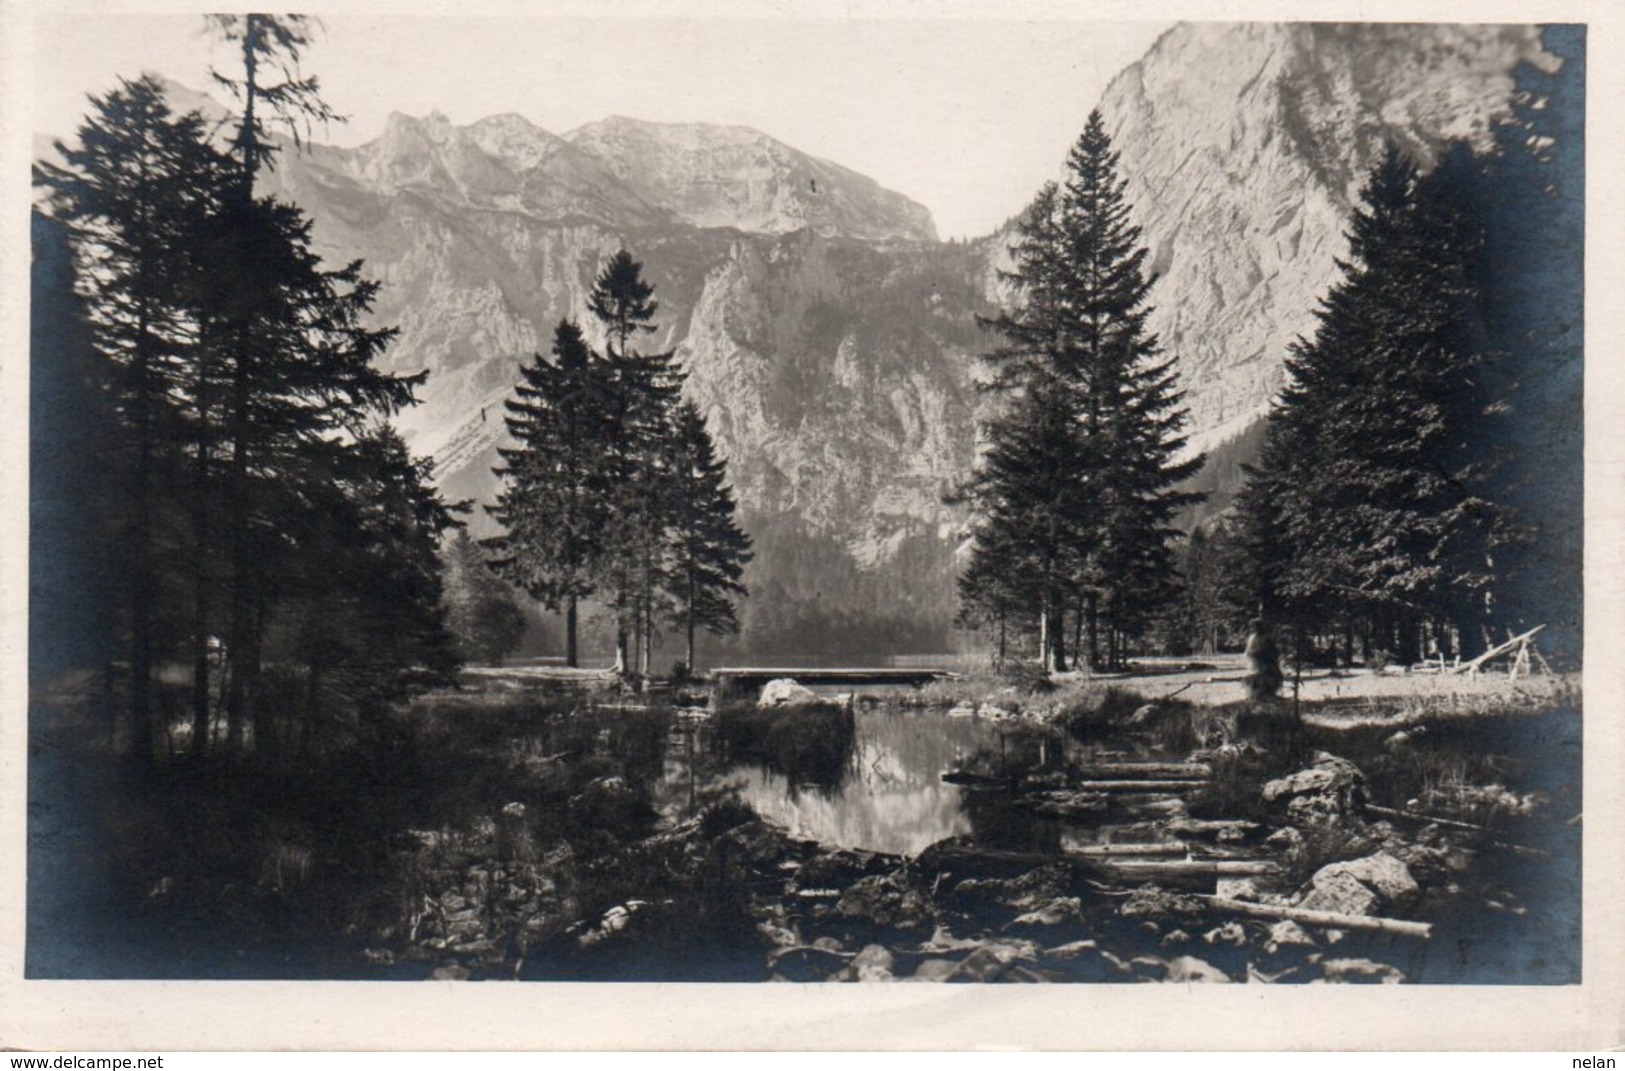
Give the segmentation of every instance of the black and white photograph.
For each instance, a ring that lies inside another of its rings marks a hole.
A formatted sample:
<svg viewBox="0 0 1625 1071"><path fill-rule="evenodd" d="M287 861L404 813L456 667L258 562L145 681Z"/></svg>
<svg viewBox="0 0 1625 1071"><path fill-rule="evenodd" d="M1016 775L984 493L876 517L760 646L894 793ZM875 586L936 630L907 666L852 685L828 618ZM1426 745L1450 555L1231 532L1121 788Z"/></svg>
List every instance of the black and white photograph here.
<svg viewBox="0 0 1625 1071"><path fill-rule="evenodd" d="M524 1007L566 992L603 1006L658 982L660 1000L795 1004L797 991L876 1008L937 999L894 983L958 985L951 1007L1170 1008L1217 985L1293 987L1336 1009L1347 985L1527 1008L1486 1039L1620 1037L1619 1013L1594 997L1618 979L1617 836L1618 664L1587 605L1620 555L1594 534L1616 384L1599 374L1598 242L1587 156L1617 71L1598 70L1599 7L1458 7L1423 19L1330 5L1263 19L1210 7L873 3L338 6L275 15L74 2L12 9L29 61L5 85L14 321L4 362L16 457L4 736L18 993L56 984L145 983L295 983L287 999L321 1003L334 991ZM1160 1044L1278 1048L1307 1025L1229 1022L1208 1041L1182 1024ZM1390 1009L1318 1041L1380 1048L1423 1027L1384 1029ZM935 1046L920 1032L866 1036L867 1046ZM486 1048L445 1022L438 1046ZM707 1046L748 1046L761 1024Z"/></svg>

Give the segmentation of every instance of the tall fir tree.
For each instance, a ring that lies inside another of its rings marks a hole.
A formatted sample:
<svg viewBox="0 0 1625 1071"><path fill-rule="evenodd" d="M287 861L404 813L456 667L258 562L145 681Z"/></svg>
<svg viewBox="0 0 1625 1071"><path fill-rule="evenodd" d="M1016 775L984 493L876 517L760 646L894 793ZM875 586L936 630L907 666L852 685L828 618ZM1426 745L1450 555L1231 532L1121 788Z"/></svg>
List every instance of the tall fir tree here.
<svg viewBox="0 0 1625 1071"><path fill-rule="evenodd" d="M513 398L506 403L506 428L515 445L498 449L503 463L494 470L505 486L489 512L502 526L504 533L486 542L499 573L550 609L566 613L566 665L578 666L578 604L593 593L606 551L605 531L611 520L609 505L620 489L606 460L617 456L616 386L609 363L591 351L577 323L562 319L555 330L551 362L538 355L523 370Z"/></svg>
<svg viewBox="0 0 1625 1071"><path fill-rule="evenodd" d="M1142 632L1175 589L1172 517L1201 496L1175 489L1201 466L1200 456L1183 458L1185 414L1173 364L1146 327L1150 279L1118 164L1100 112L1094 111L1069 155L1065 184L1044 188L1019 223L1010 280L1021 293L1022 304L989 322L1007 341L987 357L995 369L994 386L1010 395L1008 410L986 428L988 448L965 493L982 518L972 550L971 575L991 579L995 570L978 560L995 551L1020 563L1008 581L1012 590L1027 589L1030 609L1038 618L1047 668L1064 669L1067 611L1085 636L1091 665L1115 664L1122 657L1122 640ZM972 588L990 599L985 578Z"/></svg>
<svg viewBox="0 0 1625 1071"><path fill-rule="evenodd" d="M674 453L671 464L671 512L664 583L673 604L672 622L683 630L685 637L685 670L694 672L696 628L701 628L721 637L739 630L733 599L747 594L740 578L751 557L751 540L739 527L735 518L735 501L726 481L726 463L718 458L703 415L691 401L678 406L673 437Z"/></svg>
<svg viewBox="0 0 1625 1071"><path fill-rule="evenodd" d="M482 661L496 665L519 648L526 632L527 622L513 590L496 572L483 548L469 536L466 528L460 528L446 546L443 553L447 624L465 661Z"/></svg>
<svg viewBox="0 0 1625 1071"><path fill-rule="evenodd" d="M40 165L35 181L48 189L54 217L69 230L93 341L104 362L105 380L124 440L122 461L111 469L122 482L119 538L130 564L125 585L124 648L128 659L133 752L150 756L153 737L153 674L163 636L173 630L161 618L169 606L161 576L165 556L174 557L172 483L184 421L178 405L200 346L202 283L213 266L201 252L204 223L218 212L223 162L208 144L200 117L173 114L156 79L145 76L91 102L92 113L81 127L76 146L59 146L64 165Z"/></svg>
<svg viewBox="0 0 1625 1071"><path fill-rule="evenodd" d="M304 125L335 118L320 97L317 79L299 73L299 59L311 40L312 20L298 15L211 16L211 24L221 37L240 46L241 77L216 76L243 103L231 149L239 176L219 231L221 261L233 268L217 274L211 305L219 311L213 355L221 384L224 505L229 577L227 647L230 664L226 705L230 740L240 746L253 715L271 577L286 543L276 538L275 516L291 482L300 480L303 448L334 434L354 434L375 417L387 417L410 403L424 373L413 377L385 375L372 364L395 332L365 325L378 285L362 276L360 262L328 270L310 248L310 221L295 207L255 196L252 184L260 169L274 165L276 127L298 134Z"/></svg>
<svg viewBox="0 0 1625 1071"><path fill-rule="evenodd" d="M1504 626L1519 631L1545 624L1541 639L1547 650L1577 660L1583 639L1585 285L1586 25L1552 25L1542 28L1543 50L1560 64L1541 67L1525 62L1515 69L1511 112L1496 128L1494 149L1484 163L1485 188L1479 209L1485 225L1485 246L1478 278L1495 357L1488 371L1512 403L1507 422L1509 456L1501 477L1509 498L1536 535L1519 562L1523 567L1502 585Z"/></svg>
<svg viewBox="0 0 1625 1071"><path fill-rule="evenodd" d="M1323 301L1314 338L1295 343L1288 361L1289 383L1271 414L1263 450L1239 501L1259 595L1271 613L1294 624L1297 636L1357 629L1367 644L1408 661L1419 656L1424 631L1471 649L1484 627L1497 555L1519 539L1512 514L1493 494L1505 399L1497 395L1485 371L1491 357L1472 267L1482 248L1482 231L1468 207L1477 164L1465 149L1456 148L1426 178L1399 151L1388 151L1371 174L1354 218L1343 276Z"/></svg>
<svg viewBox="0 0 1625 1071"><path fill-rule="evenodd" d="M653 318L658 309L653 287L642 278L642 265L623 249L613 254L598 275L587 304L606 336L606 355L613 379L611 421L616 433L605 458L610 475L608 545L600 571L601 585L617 617L616 665L624 672L650 672L667 528L672 510L670 461L674 455L674 417L684 378L670 351L643 353L634 342L656 330Z"/></svg>

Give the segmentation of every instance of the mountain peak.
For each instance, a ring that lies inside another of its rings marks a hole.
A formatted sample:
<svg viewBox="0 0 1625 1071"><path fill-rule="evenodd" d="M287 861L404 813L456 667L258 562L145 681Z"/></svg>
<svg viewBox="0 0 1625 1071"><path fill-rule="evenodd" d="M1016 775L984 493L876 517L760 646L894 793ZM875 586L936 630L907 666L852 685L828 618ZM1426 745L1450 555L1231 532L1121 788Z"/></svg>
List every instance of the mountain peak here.
<svg viewBox="0 0 1625 1071"><path fill-rule="evenodd" d="M935 230L928 209L856 172L797 150L752 127L701 123L667 123L612 116L571 130L564 139L602 161L616 176L650 202L667 207L690 224L706 228L727 227L749 232L776 234L805 229L866 239L935 240Z"/></svg>

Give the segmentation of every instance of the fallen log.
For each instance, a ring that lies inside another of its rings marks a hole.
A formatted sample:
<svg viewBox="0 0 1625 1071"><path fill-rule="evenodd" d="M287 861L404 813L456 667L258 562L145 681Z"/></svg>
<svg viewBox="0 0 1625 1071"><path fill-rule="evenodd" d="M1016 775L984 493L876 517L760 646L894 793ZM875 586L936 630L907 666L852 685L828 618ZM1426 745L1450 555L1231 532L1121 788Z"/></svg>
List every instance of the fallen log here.
<svg viewBox="0 0 1625 1071"><path fill-rule="evenodd" d="M1424 939L1431 938L1432 924L1423 922L1357 915L1235 900L1217 896L1197 894L1196 898L1215 910L1271 919L1285 920L1327 928L1373 932Z"/></svg>
<svg viewBox="0 0 1625 1071"><path fill-rule="evenodd" d="M1483 826L1459 820L1367 804L1364 809L1367 813L1390 819L1401 819L1423 824L1435 824L1458 830L1480 833L1487 832ZM1486 846L1528 856L1549 857L1550 853L1546 850L1490 839L1481 843Z"/></svg>
<svg viewBox="0 0 1625 1071"><path fill-rule="evenodd" d="M1203 787L1208 783L1205 779L1145 779L1135 780L1122 779L1118 780L1087 780L1076 782L1069 787L1076 792L1162 792L1190 790Z"/></svg>
<svg viewBox="0 0 1625 1071"><path fill-rule="evenodd" d="M1191 847L1183 841L1150 843L1108 843L1089 845L1071 849L1067 854L1088 857L1185 855Z"/></svg>
<svg viewBox="0 0 1625 1071"><path fill-rule="evenodd" d="M1245 820L1223 820L1180 818L1169 822L1167 828L1170 832L1189 835L1215 835L1232 831L1244 834L1260 829L1259 823Z"/></svg>
<svg viewBox="0 0 1625 1071"><path fill-rule="evenodd" d="M1451 828L1475 832L1484 832L1484 826L1459 820L1391 808L1366 803L1364 809L1367 813L1391 819L1401 819L1426 824L1436 824Z"/></svg>
<svg viewBox="0 0 1625 1071"><path fill-rule="evenodd" d="M1170 881L1227 877L1274 875L1280 871L1276 863L1263 860L1125 860L1107 859L1101 861L1110 873L1120 878L1141 881Z"/></svg>
<svg viewBox="0 0 1625 1071"><path fill-rule="evenodd" d="M1079 770L1081 776L1087 778L1160 778L1164 777L1205 779L1211 776L1211 768L1204 764L1193 763L1130 762L1086 763Z"/></svg>

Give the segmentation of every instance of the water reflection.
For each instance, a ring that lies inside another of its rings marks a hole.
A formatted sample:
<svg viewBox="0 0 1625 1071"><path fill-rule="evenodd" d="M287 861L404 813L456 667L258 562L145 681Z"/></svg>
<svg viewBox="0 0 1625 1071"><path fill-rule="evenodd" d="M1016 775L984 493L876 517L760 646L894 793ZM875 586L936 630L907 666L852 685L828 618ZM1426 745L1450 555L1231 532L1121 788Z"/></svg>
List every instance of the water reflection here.
<svg viewBox="0 0 1625 1071"><path fill-rule="evenodd" d="M665 781L659 793L661 807L673 818L693 812L696 802L729 791L793 835L834 846L912 855L943 838L967 834L999 846L1039 848L1057 838L1051 823L1035 822L1031 812L1012 809L1009 794L998 788L969 788L942 782L943 772L969 768L997 780L1016 768L1028 772L1061 767L1071 746L1064 740L980 718L954 718L938 713L886 708L864 708L854 713L851 749L835 778L804 779L783 764L750 760L733 762L708 750L709 734L703 731L677 734L668 750Z"/></svg>

